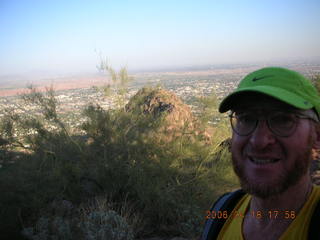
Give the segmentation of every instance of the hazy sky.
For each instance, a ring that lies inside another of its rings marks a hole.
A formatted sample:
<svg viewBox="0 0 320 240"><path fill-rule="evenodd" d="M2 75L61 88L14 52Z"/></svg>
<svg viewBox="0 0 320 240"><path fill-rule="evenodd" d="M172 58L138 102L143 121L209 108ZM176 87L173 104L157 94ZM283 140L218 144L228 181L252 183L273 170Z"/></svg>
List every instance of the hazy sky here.
<svg viewBox="0 0 320 240"><path fill-rule="evenodd" d="M194 0L131 0L97 1L47 0L0 0L0 75L46 71L70 72L95 71L99 60L99 52L106 56L114 67L125 65L130 69L159 67L248 62L255 61L268 61L276 59L293 59L316 57L320 57L320 0L314 0Z"/></svg>

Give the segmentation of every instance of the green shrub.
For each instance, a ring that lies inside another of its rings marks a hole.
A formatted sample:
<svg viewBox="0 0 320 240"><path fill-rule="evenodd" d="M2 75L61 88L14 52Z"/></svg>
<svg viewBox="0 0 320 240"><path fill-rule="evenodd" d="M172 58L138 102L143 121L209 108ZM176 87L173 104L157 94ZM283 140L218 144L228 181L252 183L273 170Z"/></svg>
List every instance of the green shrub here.
<svg viewBox="0 0 320 240"><path fill-rule="evenodd" d="M54 99L48 101L43 99L53 98L55 94L39 95L33 92L37 98L25 98L34 100L43 111L42 115L12 114L2 128L0 136L9 142L10 147L5 150L13 154L13 150L23 149L24 153L10 165L0 168L0 189L4 194L0 199L0 233L13 234L24 228L24 233L39 239L45 235L65 239L76 234L73 228L81 223L87 234L95 237L116 234L111 232L116 228L123 233L124 239L130 239L131 233L137 237L159 235L191 237L199 235L202 228L205 212L218 195L237 186L230 162L230 155L227 150L219 145L225 139L229 137L226 124L222 120L215 132L210 144L204 144L203 140L196 134L182 132L168 142L157 140L158 129L163 125L161 116L157 118L127 112L123 110L105 110L98 106L88 106L84 111L85 121L78 132L85 131L85 136L76 136L55 112ZM108 196L115 208L107 209L91 209L81 221L70 214L59 215L49 208L54 201L68 200L77 208L94 196ZM125 221L120 220L126 215L121 213L121 217L111 210L119 212L127 200L133 206ZM102 224L114 220L115 228L109 228ZM58 229L56 233L50 232L52 228ZM49 123L57 128L47 128ZM190 134L193 136L194 141L190 142ZM33 226L32 230L25 226ZM133 227L131 232L128 224Z"/></svg>
<svg viewBox="0 0 320 240"><path fill-rule="evenodd" d="M36 223L35 227L26 228L22 230L22 234L27 238L33 240L60 239L67 240L72 239L71 224L67 219L64 219L60 217L56 217L51 220L51 219L44 217L40 217Z"/></svg>
<svg viewBox="0 0 320 240"><path fill-rule="evenodd" d="M132 240L134 236L132 230L125 220L114 211L111 210L107 211L94 211L87 214L79 221L79 217L70 219L57 216L52 218L44 217L40 217L37 221L34 227L25 228L22 230L22 234L29 239L36 240L56 239L63 240L71 240L76 238L86 240L102 240L106 239L115 240Z"/></svg>
<svg viewBox="0 0 320 240"><path fill-rule="evenodd" d="M105 239L116 240L133 240L133 235L132 230L121 216L120 216L114 211L111 210L107 212L101 212L97 211L89 213L86 217L85 221L80 223L80 228L85 235L85 239L96 240L101 239L101 240Z"/></svg>

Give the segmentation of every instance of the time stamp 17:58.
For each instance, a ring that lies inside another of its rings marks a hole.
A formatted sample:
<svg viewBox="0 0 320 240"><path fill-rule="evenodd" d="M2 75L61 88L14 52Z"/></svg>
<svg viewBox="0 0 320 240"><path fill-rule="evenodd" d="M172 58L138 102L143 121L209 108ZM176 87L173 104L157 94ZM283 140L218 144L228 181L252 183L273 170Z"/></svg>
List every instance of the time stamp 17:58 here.
<svg viewBox="0 0 320 240"><path fill-rule="evenodd" d="M283 211L283 210L270 210L265 212L259 211L251 211L247 214L252 217L259 219L263 218L276 219L295 219L296 215L295 211L291 211L287 210ZM229 213L227 212L229 211L206 211L206 219L226 219L230 217L233 218L238 218L236 217L244 218L245 214L241 213L243 212L237 211L236 210Z"/></svg>

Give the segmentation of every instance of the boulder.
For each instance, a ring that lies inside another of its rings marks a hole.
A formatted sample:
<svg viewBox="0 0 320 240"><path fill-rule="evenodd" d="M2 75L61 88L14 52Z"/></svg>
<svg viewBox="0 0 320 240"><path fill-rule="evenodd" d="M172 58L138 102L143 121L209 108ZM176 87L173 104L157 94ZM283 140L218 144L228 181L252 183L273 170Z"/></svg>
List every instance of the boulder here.
<svg viewBox="0 0 320 240"><path fill-rule="evenodd" d="M152 117L155 121L163 117L163 122L162 127L156 132L160 135L158 139L169 141L178 136L185 135L189 135L191 140L193 136L201 136L205 141L209 141L211 139L211 135L206 130L202 129L197 118L193 114L190 107L186 104L177 96L173 92L158 88L142 88L131 98L125 108L127 111L142 117L145 116Z"/></svg>

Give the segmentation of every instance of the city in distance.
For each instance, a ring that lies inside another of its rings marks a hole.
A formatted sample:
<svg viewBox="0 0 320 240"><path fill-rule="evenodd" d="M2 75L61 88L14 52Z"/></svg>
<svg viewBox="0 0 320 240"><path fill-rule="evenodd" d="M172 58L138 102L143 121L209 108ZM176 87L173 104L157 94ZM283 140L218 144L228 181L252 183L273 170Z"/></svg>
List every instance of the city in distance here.
<svg viewBox="0 0 320 240"><path fill-rule="evenodd" d="M184 67L173 69L168 69L141 71L128 71L133 80L129 83L128 90L127 99L134 95L139 89L145 86L160 86L173 92L177 95L195 111L192 101L193 97L206 96L214 92L220 100L235 88L240 80L248 73L262 67L269 66L279 66L286 67L299 72L309 77L320 73L320 60L316 61L302 61L280 62L263 63L218 65L210 66ZM17 108L20 100L19 94L26 92L26 85L32 85L40 91L45 91L46 87L52 86L55 91L56 97L58 101L58 113L65 115L70 121L80 114L82 109L89 104L98 104L105 109L115 108L115 100L113 96L106 97L102 91L98 91L97 88L108 84L112 85L110 78L106 73L100 73L98 72L94 74L50 76L42 77L39 75L34 77L4 76L0 77L0 110L7 108Z"/></svg>

